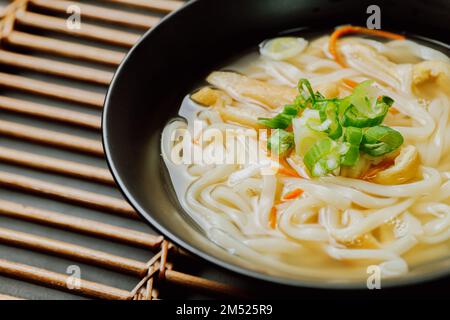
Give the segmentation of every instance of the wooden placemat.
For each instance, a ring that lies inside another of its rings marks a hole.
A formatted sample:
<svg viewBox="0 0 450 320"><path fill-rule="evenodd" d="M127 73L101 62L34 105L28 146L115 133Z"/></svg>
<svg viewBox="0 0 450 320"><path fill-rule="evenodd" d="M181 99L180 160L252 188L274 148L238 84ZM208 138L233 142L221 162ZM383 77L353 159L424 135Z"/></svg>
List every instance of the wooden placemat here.
<svg viewBox="0 0 450 320"><path fill-rule="evenodd" d="M182 271L199 269L201 264L187 256L140 221L135 211L122 199L106 166L100 135L101 123L100 119L104 96L115 69L127 51L139 38L144 31L158 23L162 16L182 6L183 2L175 0L113 0L91 1L39 0L15 0L1 10L0 35L0 295L0 299L31 298L71 299L80 296L89 298L131 300L149 300L163 297L162 292L169 298L176 287L212 294L239 295L243 292L231 286ZM72 19L78 12L81 18L80 29ZM164 286L173 289L161 291Z"/></svg>

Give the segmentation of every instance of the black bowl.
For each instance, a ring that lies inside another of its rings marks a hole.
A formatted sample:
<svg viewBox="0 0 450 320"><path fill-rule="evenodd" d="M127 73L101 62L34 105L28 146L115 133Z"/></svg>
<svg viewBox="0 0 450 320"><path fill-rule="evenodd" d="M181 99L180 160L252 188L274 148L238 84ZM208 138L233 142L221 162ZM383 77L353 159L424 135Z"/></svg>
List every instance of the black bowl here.
<svg viewBox="0 0 450 320"><path fill-rule="evenodd" d="M181 9L167 17L157 26L145 34L124 60L115 75L106 98L103 120L103 136L107 160L118 185L131 204L142 217L173 242L186 250L227 269L249 276L286 285L337 288L364 287L365 283L343 279L339 281L323 278L291 278L267 274L240 258L233 256L210 242L179 206L160 155L160 136L162 128L176 115L184 96L196 87L208 73L218 67L221 63L266 39L274 36L282 31L305 28L312 30L331 30L334 26L344 24L365 25L368 17L366 10L373 1L330 0L198 0L190 2ZM389 1L377 1L381 9L382 29L405 31L445 41L450 29L446 19L449 11L449 1L427 0ZM438 276L448 272L449 259L421 267L399 280L389 282L388 286L414 282Z"/></svg>

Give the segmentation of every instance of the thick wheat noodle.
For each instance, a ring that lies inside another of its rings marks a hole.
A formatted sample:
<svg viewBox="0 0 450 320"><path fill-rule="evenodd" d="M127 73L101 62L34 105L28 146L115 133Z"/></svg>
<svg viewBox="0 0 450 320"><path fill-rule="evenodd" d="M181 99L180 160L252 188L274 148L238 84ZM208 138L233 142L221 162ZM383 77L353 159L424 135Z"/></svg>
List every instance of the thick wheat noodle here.
<svg viewBox="0 0 450 320"><path fill-rule="evenodd" d="M295 87L299 78L307 77L314 88L322 86L336 88L343 95L349 95L349 88L345 83L357 83L373 78L379 94L391 97L398 112L390 114L387 120L398 125L392 127L401 132L405 140L404 145L416 146L421 159L414 179L398 184L379 184L369 181L337 175L304 179L302 166L290 159L289 164L303 177L291 177L280 174L262 174L274 160L270 158L258 163L230 164L198 163L176 166L169 156L175 152L179 161L191 148L212 153L214 143L197 144L207 136L207 129L189 137L195 119L222 134L233 129L248 129L239 119L231 121L214 107L208 108L197 105L188 97L184 100L180 113L187 120L171 122L164 130L162 140L163 157L171 175L181 205L205 231L213 242L232 253L243 263L266 272L294 276L311 276L331 279L364 278L368 261L378 264L385 276L400 276L413 267L404 255L412 252L411 262L432 256L424 251L432 245L448 241L450 237L450 196L449 163L450 147L449 98L442 91L425 101L418 95L414 75L415 65L405 58L405 62L398 62L405 56L416 55L419 60L437 60L450 63L448 57L437 51L409 41L397 40L385 43L358 38L340 39L340 48L347 67L342 67L334 61L326 45L326 37L312 42L306 50L289 59L278 61L265 57L248 56L227 68L272 85ZM283 106L273 110L249 88L245 95L242 89L221 84L220 88L235 102L224 107L248 112L256 117L279 114ZM281 196L296 189L302 190L297 198L286 200ZM248 156L254 151L246 145L237 156ZM228 147L219 143L220 151L228 154ZM389 61L389 54L396 54L397 61ZM183 137L183 141L174 142L173 137ZM425 248L414 250L419 243Z"/></svg>

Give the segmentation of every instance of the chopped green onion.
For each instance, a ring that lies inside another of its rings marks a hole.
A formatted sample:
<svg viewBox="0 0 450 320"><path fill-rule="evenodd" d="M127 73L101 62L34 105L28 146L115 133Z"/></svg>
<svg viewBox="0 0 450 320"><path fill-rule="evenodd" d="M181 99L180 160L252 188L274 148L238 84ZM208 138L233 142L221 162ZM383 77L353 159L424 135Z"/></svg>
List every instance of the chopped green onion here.
<svg viewBox="0 0 450 320"><path fill-rule="evenodd" d="M283 155L287 153L288 151L294 147L294 134L281 129L275 129L267 142L267 146L269 150L278 155Z"/></svg>
<svg viewBox="0 0 450 320"><path fill-rule="evenodd" d="M394 100L391 98L387 96L381 96L378 100L377 102L379 103L383 103L389 106L390 107L394 104Z"/></svg>
<svg viewBox="0 0 450 320"><path fill-rule="evenodd" d="M363 112L352 104L344 113L341 121L343 126L351 126L361 128L370 127L375 126L381 124L386 116L391 105L387 104L382 100L376 102L374 107L371 109L366 108ZM368 100L365 101L369 104Z"/></svg>
<svg viewBox="0 0 450 320"><path fill-rule="evenodd" d="M351 144L351 145L359 147L362 141L363 136L363 132L361 128L351 127L347 127L345 131L345 135L344 140L345 141Z"/></svg>
<svg viewBox="0 0 450 320"><path fill-rule="evenodd" d="M301 97L302 97L306 100L310 99L313 105L316 103L316 97L314 92L310 83L307 79L300 79L298 83L298 89L300 93Z"/></svg>
<svg viewBox="0 0 450 320"><path fill-rule="evenodd" d="M317 119L309 119L306 124L309 129L321 132L325 132L330 128L331 122L330 120L326 120L323 122Z"/></svg>
<svg viewBox="0 0 450 320"><path fill-rule="evenodd" d="M359 148L359 147L360 146L350 145L347 152L341 157L341 165L346 166L353 166L358 162L360 153Z"/></svg>
<svg viewBox="0 0 450 320"><path fill-rule="evenodd" d="M401 134L397 131L389 127L385 126L377 126L367 129L364 133L363 140L361 146L361 150L368 154L372 156L382 156L391 152L397 149L403 144L404 140Z"/></svg>
<svg viewBox="0 0 450 320"><path fill-rule="evenodd" d="M286 115L282 113L281 113L276 116L272 118L258 118L258 123L272 129L286 129L290 124L292 120L292 118L290 115Z"/></svg>
<svg viewBox="0 0 450 320"><path fill-rule="evenodd" d="M338 104L338 111L339 119L343 119L342 118L345 112L350 106L351 105L350 98L352 96L348 96L344 98L336 101Z"/></svg>
<svg viewBox="0 0 450 320"><path fill-rule="evenodd" d="M355 88L352 94L341 102L339 112L342 125L347 127L352 126L360 128L376 126L382 123L389 109L392 105L394 101L391 98L384 96L379 99L375 96L370 96L370 91L373 81L364 81Z"/></svg>
<svg viewBox="0 0 450 320"><path fill-rule="evenodd" d="M302 156L305 164L312 176L317 177L337 172L341 166L356 166L365 159L360 157L362 152L375 157L381 156L396 150L403 142L403 138L400 133L388 127L380 125L383 121L389 109L395 101L386 96L378 97L372 85L374 81L364 81L356 87L351 95L341 99L337 98L327 99L319 92L314 93L312 86L307 79L300 79L298 83L299 94L291 105L286 105L282 112L272 118L259 118L258 122L267 127L276 129L268 141L268 148L276 154L283 155L294 147L298 155ZM284 131L292 124L294 133ZM297 116L302 110L302 116Z"/></svg>
<svg viewBox="0 0 450 320"><path fill-rule="evenodd" d="M335 102L328 102L324 104L323 104L319 111L320 117L321 119L325 124L328 120L329 124L326 130L330 138L335 139L337 139L341 137L342 133L342 127L338 120L338 108Z"/></svg>
<svg viewBox="0 0 450 320"><path fill-rule="evenodd" d="M299 113L300 109L297 105L293 104L295 105L286 105L283 110L283 114L290 115L294 117Z"/></svg>
<svg viewBox="0 0 450 320"><path fill-rule="evenodd" d="M311 129L311 127L306 124L311 122L314 118L316 110L306 109L301 118L297 118L293 120L293 128L294 132L295 140L296 153L301 156L304 156L309 149L319 140L327 136L325 132L315 130Z"/></svg>
<svg viewBox="0 0 450 320"><path fill-rule="evenodd" d="M373 81L371 80L366 80L357 85L350 96L350 104L354 106L359 112L364 113L368 113L370 109L371 104L375 101L377 97L370 97L370 91Z"/></svg>
<svg viewBox="0 0 450 320"><path fill-rule="evenodd" d="M300 79L298 83L298 88L299 94L293 103L299 107L304 109L308 107L312 108L316 108L318 102L322 102L328 100L324 98L324 96L319 92L314 93L314 92L310 83L307 79Z"/></svg>
<svg viewBox="0 0 450 320"><path fill-rule="evenodd" d="M306 153L304 158L304 162L311 174L315 177L323 176L327 174L332 172L340 166L340 157L337 151L337 143L331 139L327 137L316 142Z"/></svg>
<svg viewBox="0 0 450 320"><path fill-rule="evenodd" d="M265 41L260 44L260 51L261 55L275 60L285 60L295 56L302 52L306 47L308 43L305 39L301 38L291 37L280 37Z"/></svg>
<svg viewBox="0 0 450 320"><path fill-rule="evenodd" d="M258 118L258 123L272 129L284 129L288 128L291 124L293 118L299 113L300 109L300 108L295 105L286 105L283 110L284 111L280 113L274 117L270 118Z"/></svg>

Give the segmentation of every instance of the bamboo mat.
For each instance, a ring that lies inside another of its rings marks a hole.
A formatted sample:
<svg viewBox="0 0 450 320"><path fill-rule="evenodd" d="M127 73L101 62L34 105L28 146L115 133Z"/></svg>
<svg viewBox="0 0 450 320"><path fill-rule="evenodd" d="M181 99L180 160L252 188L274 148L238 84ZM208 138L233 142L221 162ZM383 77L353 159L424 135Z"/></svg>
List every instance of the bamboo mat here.
<svg viewBox="0 0 450 320"><path fill-rule="evenodd" d="M105 92L115 69L129 49L145 30L154 26L166 14L180 7L184 3L176 0L113 0L91 1L39 0L15 0L1 11L0 80L0 299L72 299L80 297L102 299L145 300L170 298L173 291L202 292L208 296L213 294L240 295L241 291L228 285L192 274L186 270L201 270L203 264L188 257L144 224L116 189L103 157L100 130L100 117ZM81 29L67 28L68 9L75 7L81 11ZM74 278L74 271L78 270L82 279Z"/></svg>

